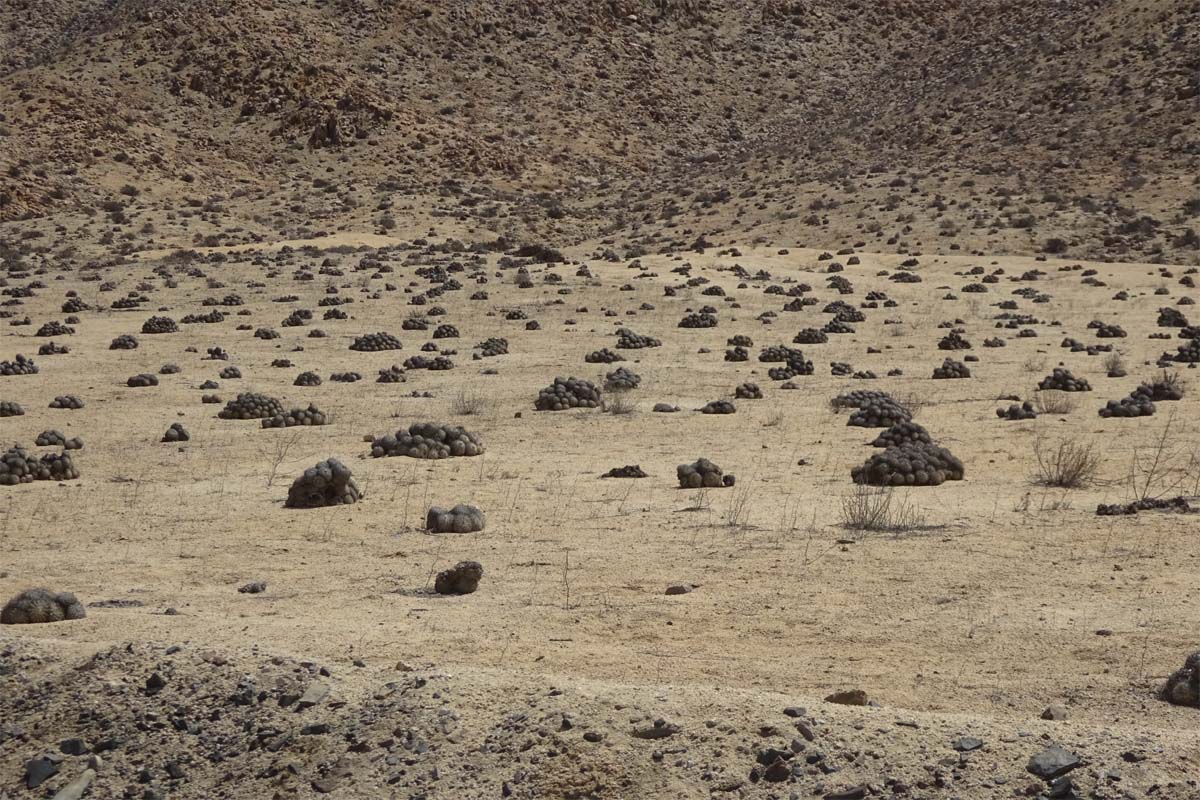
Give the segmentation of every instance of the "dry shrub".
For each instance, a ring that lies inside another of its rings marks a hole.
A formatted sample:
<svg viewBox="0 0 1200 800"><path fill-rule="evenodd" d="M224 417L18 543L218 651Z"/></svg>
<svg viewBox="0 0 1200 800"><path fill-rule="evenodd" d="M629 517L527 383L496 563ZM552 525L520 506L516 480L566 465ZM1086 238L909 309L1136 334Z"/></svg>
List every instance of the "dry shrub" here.
<svg viewBox="0 0 1200 800"><path fill-rule="evenodd" d="M1128 481L1131 494L1135 500L1159 499L1176 492L1185 485L1200 486L1200 452L1189 449L1187 430L1179 431L1176 425L1176 412L1172 411L1159 436L1134 446L1128 476Z"/></svg>
<svg viewBox="0 0 1200 800"><path fill-rule="evenodd" d="M1067 414L1073 412L1078 406L1078 401L1070 393L1058 390L1045 389L1036 391L1032 395L1032 402L1035 409L1039 414Z"/></svg>
<svg viewBox="0 0 1200 800"><path fill-rule="evenodd" d="M1158 384L1175 389L1182 395L1186 393L1186 383L1182 375L1178 371L1165 369L1154 379L1153 383Z"/></svg>
<svg viewBox="0 0 1200 800"><path fill-rule="evenodd" d="M1095 480L1102 458L1100 454L1091 442L1079 442L1069 439L1063 439L1052 446L1039 437L1034 444L1034 452L1038 467L1032 481L1042 485L1063 488L1078 488L1091 483Z"/></svg>
<svg viewBox="0 0 1200 800"><path fill-rule="evenodd" d="M1122 372L1126 372L1126 366L1121 354L1117 352L1113 352L1106 356L1103 362L1103 365L1107 373Z"/></svg>
<svg viewBox="0 0 1200 800"><path fill-rule="evenodd" d="M829 404L830 411L835 414L839 414L852 407L842 402L839 396L830 397Z"/></svg>
<svg viewBox="0 0 1200 800"><path fill-rule="evenodd" d="M748 528L749 515L752 507L753 489L749 483L739 482L735 489L730 495L730 504L723 514L723 520L726 526L737 528Z"/></svg>
<svg viewBox="0 0 1200 800"><path fill-rule="evenodd" d="M898 395L893 398L896 403L907 411L912 419L915 419L923 408L932 403L915 393L910 392L902 395Z"/></svg>

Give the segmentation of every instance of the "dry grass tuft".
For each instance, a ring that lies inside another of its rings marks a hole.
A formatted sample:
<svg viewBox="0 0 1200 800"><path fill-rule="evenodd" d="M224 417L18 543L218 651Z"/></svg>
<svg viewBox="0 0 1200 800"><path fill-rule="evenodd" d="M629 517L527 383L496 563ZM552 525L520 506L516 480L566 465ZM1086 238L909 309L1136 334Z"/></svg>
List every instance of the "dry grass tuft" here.
<svg viewBox="0 0 1200 800"><path fill-rule="evenodd" d="M636 412L637 406L633 399L624 393L615 393L610 395L609 399L605 400L603 408L606 412L619 415L630 414Z"/></svg>
<svg viewBox="0 0 1200 800"><path fill-rule="evenodd" d="M1029 373L1040 373L1044 371L1046 367L1046 362L1045 358L1029 357L1021 365L1022 370Z"/></svg>
<svg viewBox="0 0 1200 800"><path fill-rule="evenodd" d="M1032 393L1032 403L1036 411L1040 414L1069 414L1078 408L1078 402L1072 393L1055 390L1047 389L1037 391Z"/></svg>
<svg viewBox="0 0 1200 800"><path fill-rule="evenodd" d="M860 485L850 494L844 497L841 502L840 525L850 530L865 532L905 533L926 527L925 516L905 498L899 497L891 487L873 487Z"/></svg>
<svg viewBox="0 0 1200 800"><path fill-rule="evenodd" d="M451 402L450 409L452 414L460 416L476 416L484 414L490 406L490 400L482 394L470 389L461 389L454 397Z"/></svg>

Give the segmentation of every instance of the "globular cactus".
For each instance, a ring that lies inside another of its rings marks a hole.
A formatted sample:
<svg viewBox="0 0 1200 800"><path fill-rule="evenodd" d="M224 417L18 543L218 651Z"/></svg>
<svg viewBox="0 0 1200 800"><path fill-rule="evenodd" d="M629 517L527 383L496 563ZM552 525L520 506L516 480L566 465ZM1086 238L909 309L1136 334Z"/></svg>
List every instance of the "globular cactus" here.
<svg viewBox="0 0 1200 800"><path fill-rule="evenodd" d="M483 566L476 561L462 561L450 569L439 572L435 580L435 590L439 595L455 594L459 595L473 593L477 588L483 574Z"/></svg>
<svg viewBox="0 0 1200 800"><path fill-rule="evenodd" d="M38 624L80 619L86 616L85 608L71 592L55 592L42 588L33 588L24 591L12 598L0 611L0 624Z"/></svg>
<svg viewBox="0 0 1200 800"><path fill-rule="evenodd" d="M289 490L285 505L289 508L314 508L355 503L362 497L362 493L353 478L350 469L335 458L329 458L308 469L294 481Z"/></svg>
<svg viewBox="0 0 1200 800"><path fill-rule="evenodd" d="M450 509L446 509L435 506L428 510L426 520L426 529L438 533L465 533L481 531L485 526L485 516L479 508L470 505L460 504Z"/></svg>

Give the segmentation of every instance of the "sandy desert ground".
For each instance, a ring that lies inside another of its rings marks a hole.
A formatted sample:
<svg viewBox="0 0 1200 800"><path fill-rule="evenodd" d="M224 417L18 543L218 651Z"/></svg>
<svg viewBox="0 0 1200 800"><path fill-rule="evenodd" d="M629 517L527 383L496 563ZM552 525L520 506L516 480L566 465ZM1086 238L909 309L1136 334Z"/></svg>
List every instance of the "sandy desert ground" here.
<svg viewBox="0 0 1200 800"><path fill-rule="evenodd" d="M95 651L124 662L84 705L119 708L126 692L142 703L149 673L180 670L156 701L165 716L178 680L207 682L202 652L260 663L274 656L327 666L338 703L352 707L387 681L434 675L475 700L473 715L499 711L530 687L568 686L592 725L602 724L588 704L640 698L647 714L691 719L680 736L703 733L702 721L723 705L742 717L746 754L727 752L719 772L743 781L734 793L777 797L789 784L750 783L760 724L791 730L781 708L802 705L837 737L917 719L893 771L856 760L827 777L810 764L791 780L800 796L900 780L919 796L999 796L1031 784L1025 761L1051 740L1086 750L1087 774L1072 772L1078 791L1192 796L1199 752L1196 711L1156 699L1163 681L1195 646L1196 517L1178 513L1096 516L1096 504L1130 502L1138 472L1166 430L1165 470L1150 493L1195 495L1196 397L1158 404L1153 417L1101 419L1096 410L1161 373L1154 361L1184 340L1155 340L1157 310L1191 294L1157 265L1084 263L1095 286L1070 261L923 256L906 271L901 256L860 253L861 263L832 274L817 250L753 250L619 262L528 266L530 289L490 258L411 245L381 250L241 253L169 266L153 258L104 273L111 294L77 274L49 280L17 309L36 325L6 328L4 352L36 353L38 323L55 318L69 289L93 307L142 286L149 301L134 311L81 311L66 355L37 357L38 374L2 378L3 399L19 402L26 414L2 420L6 440L28 444L45 428L83 437L78 480L5 487L3 596L36 585L72 591L88 606L86 619L3 632L8 698L64 681ZM847 530L843 503L860 491L850 479L879 430L848 426L832 397L862 388L886 391L913 406L917 422L965 463L965 480L893 491L913 518L898 531ZM696 765L658 756L616 715L599 749L608 772L576 797L703 796L713 786ZM824 344L796 345L817 366L787 392L755 355L831 318L820 307L839 298L858 304L873 290L896 302ZM371 458L369 440L423 420L461 424L484 441L486 453L470 459ZM596 381L620 365L642 376L629 410L534 411L536 394L558 374ZM261 430L259 421L220 420L198 386L210 378L224 401L245 390L277 396L287 409L315 404L331 418L327 426ZM350 466L365 498L351 506L289 510L282 503L299 472L332 455ZM1016 422L996 418L1005 396L1035 399L1037 382L1060 363L1092 384L1069 411ZM1095 482L1076 490L1038 486L1035 450L1065 439L1094 444L1102 459ZM23 732L6 746L8 775L79 726L89 741L104 734L65 711L57 725L10 699L7 714ZM373 783L360 766L334 788L344 796L496 796L503 768L428 784L420 795ZM437 340L400 324L430 309L408 303L430 285L415 269L456 262L463 287L434 299L461 337ZM266 796L266 778L233 786L154 773L165 756L140 748L162 796ZM233 293L245 299L220 322L152 336L138 332L148 316L207 312L201 301ZM481 507L489 522L478 534L433 534L423 530L426 509L461 502ZM455 353L451 371L407 370L405 383L375 383L377 371L417 353L427 340ZM434 574L462 560L478 560L486 570L476 593L446 598L431 592ZM678 489L674 466L702 456L738 477L734 488ZM1018 299L1036 337L996 328L997 304L1025 286L1050 297L1044 304ZM615 343L620 326L662 340L662 347L618 351L626 362L586 364L584 355ZM1063 338L1116 346L1129 377L1106 378L1104 356L1062 348ZM746 381L760 385L764 398L737 401L732 416L697 412ZM978 355L968 380L930 380L944 356ZM915 775L947 758L958 779L922 794ZM402 351L349 351L355 335L395 332ZM786 296L763 290L808 283L819 304L781 312ZM123 378L172 363L181 367L155 387L127 388ZM128 770L101 770L92 796L122 796ZM684 314L709 303L717 308L716 328L676 328ZM538 776L516 796L555 796L548 767L526 767ZM509 340L508 355L472 360L472 346L494 335ZM847 709L821 701L834 692L862 689L872 706ZM972 350L939 351L943 321L963 330ZM289 790L307 795L327 764L306 763ZM724 361L727 338L751 336L750 361ZM963 293L975 265L1000 278L983 293ZM349 320L321 320L319 299L337 294ZM872 381L830 376L831 361L885 376ZM685 265L708 282L665 296ZM1128 338L1096 339L1090 321L1119 322ZM605 470L638 463L647 479L599 479ZM984 750L960 755L951 748L957 734L979 736ZM305 327L278 326L297 307L318 312ZM190 431L188 443L159 443L173 421ZM79 411L45 407L63 393L86 400ZM276 328L281 338L263 341L238 324ZM137 350L107 349L121 333L138 338ZM291 385L307 369L325 379L316 388ZM850 279L852 295L825 288L833 274ZM361 372L359 383L331 383L331 372ZM1062 707L1066 721L1040 721L1048 706ZM887 280L901 270L920 275L920 284ZM229 362L206 359L207 347L225 348ZM474 415L455 415L464 398L475 398ZM253 580L267 583L261 594L237 592ZM650 411L660 401L680 407L674 415ZM504 317L517 309L542 330ZM1007 346L983 349L982 340L999 334ZM217 378L231 364L244 378ZM31 657L41 668L11 670ZM1121 759L1133 747L1147 760Z"/></svg>
<svg viewBox="0 0 1200 800"><path fill-rule="evenodd" d="M370 800L936 799L1049 798L1200 800L1200 386L1200 310L1200 0L3 0L0 28L0 800L249 800L323 797ZM445 425L462 458L376 457L414 425ZM327 424L276 428L219 416L244 393ZM576 408L538 411L543 389L574 376ZM350 349L392 336L401 349Z"/></svg>

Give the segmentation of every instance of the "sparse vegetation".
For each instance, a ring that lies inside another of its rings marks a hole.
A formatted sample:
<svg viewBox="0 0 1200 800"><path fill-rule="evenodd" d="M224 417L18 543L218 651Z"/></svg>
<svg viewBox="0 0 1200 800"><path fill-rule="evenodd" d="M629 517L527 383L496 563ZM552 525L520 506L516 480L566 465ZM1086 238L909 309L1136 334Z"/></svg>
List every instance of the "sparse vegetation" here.
<svg viewBox="0 0 1200 800"><path fill-rule="evenodd" d="M1040 373L1044 371L1046 366L1046 359L1037 357L1029 357L1022 363L1021 368L1024 372L1031 373Z"/></svg>
<svg viewBox="0 0 1200 800"><path fill-rule="evenodd" d="M910 419L915 419L925 407L931 405L931 401L920 394L916 392L910 392L895 396L896 403L908 413Z"/></svg>
<svg viewBox="0 0 1200 800"><path fill-rule="evenodd" d="M727 527L736 528L744 528L748 526L750 513L753 507L753 488L751 482L745 482L734 487L734 491L730 493L728 505L723 513L723 522Z"/></svg>
<svg viewBox="0 0 1200 800"><path fill-rule="evenodd" d="M912 504L906 496L900 496L894 488L857 485L852 491L841 499L839 523L844 528L863 533L908 533L926 526L926 519L923 513Z"/></svg>
<svg viewBox="0 0 1200 800"><path fill-rule="evenodd" d="M1031 393L1033 407L1038 414L1062 415L1071 413L1077 409L1079 404L1073 393L1057 390L1046 389Z"/></svg>
<svg viewBox="0 0 1200 800"><path fill-rule="evenodd" d="M1055 443L1049 443L1042 436L1034 440L1034 452L1036 463L1036 471L1033 477L1035 483L1046 486L1071 489L1084 487L1094 482L1102 462L1102 457L1093 443L1067 439L1062 439Z"/></svg>
<svg viewBox="0 0 1200 800"><path fill-rule="evenodd" d="M1134 501L1155 500L1177 492L1184 486L1193 486L1200 482L1200 452L1189 448L1178 440L1179 429L1176 414L1173 410L1157 435L1147 441L1136 444L1133 449L1127 474L1128 490Z"/></svg>
<svg viewBox="0 0 1200 800"><path fill-rule="evenodd" d="M485 414L491 406L489 398L481 392L469 388L459 389L451 401L451 413L457 416L477 416Z"/></svg>
<svg viewBox="0 0 1200 800"><path fill-rule="evenodd" d="M635 412L637 408L636 402L628 392L616 392L609 395L603 402L603 410L609 413L619 415L631 414Z"/></svg>
<svg viewBox="0 0 1200 800"><path fill-rule="evenodd" d="M1015 3L807 0L496 0L492 2L194 2L0 1L0 241L0 416L11 441L0 448L0 582L11 601L0 614L0 792L42 797L873 797L1190 797L1197 789L1191 714L1200 703L1200 653L1190 655L1200 503L1200 425L1183 381L1200 363L1200 249L1195 0Z"/></svg>

